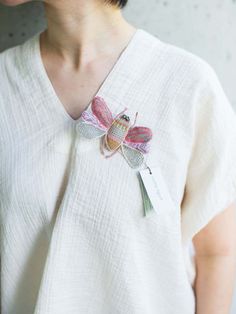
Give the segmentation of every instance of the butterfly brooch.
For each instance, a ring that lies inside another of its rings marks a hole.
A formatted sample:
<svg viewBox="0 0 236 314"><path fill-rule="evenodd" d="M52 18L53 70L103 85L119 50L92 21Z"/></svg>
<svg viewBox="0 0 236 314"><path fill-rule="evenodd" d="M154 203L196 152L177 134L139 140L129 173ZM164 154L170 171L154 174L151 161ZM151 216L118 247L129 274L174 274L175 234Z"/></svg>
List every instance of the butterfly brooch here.
<svg viewBox="0 0 236 314"><path fill-rule="evenodd" d="M118 151L122 153L129 165L133 168L140 167L144 160L144 155L148 153L150 141L152 137L152 132L150 128L142 126L135 126L138 112L136 112L135 118L132 124L129 116L123 113L128 109L126 108L116 115L113 115L108 106L103 98L99 96L95 96L92 101L91 107L90 111L86 110L82 112L77 124L77 131L84 137L90 139L98 137L101 137L100 149L105 158L109 158ZM109 154L105 152L105 148L109 153Z"/></svg>

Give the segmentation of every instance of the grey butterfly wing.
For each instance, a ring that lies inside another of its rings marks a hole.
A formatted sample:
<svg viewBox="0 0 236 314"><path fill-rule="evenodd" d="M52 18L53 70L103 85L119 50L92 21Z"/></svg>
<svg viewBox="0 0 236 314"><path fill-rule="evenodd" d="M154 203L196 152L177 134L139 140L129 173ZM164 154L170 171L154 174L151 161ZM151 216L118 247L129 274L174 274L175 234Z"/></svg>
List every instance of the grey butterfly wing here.
<svg viewBox="0 0 236 314"><path fill-rule="evenodd" d="M141 166L145 159L143 153L138 150L134 148L132 148L128 146L123 143L121 147L122 152L129 165L133 168L137 168Z"/></svg>
<svg viewBox="0 0 236 314"><path fill-rule="evenodd" d="M98 137L99 137L103 136L106 132L106 130L101 129L96 126L95 126L92 124L87 123L82 121L83 120L79 120L77 124L76 128L79 134L86 138L91 139Z"/></svg>

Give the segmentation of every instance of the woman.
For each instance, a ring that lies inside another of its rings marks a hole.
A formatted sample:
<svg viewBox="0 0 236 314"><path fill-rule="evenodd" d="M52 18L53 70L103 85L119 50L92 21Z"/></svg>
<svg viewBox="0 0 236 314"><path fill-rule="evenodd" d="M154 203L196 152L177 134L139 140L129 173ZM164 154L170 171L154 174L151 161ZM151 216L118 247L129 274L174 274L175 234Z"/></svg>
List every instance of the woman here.
<svg viewBox="0 0 236 314"><path fill-rule="evenodd" d="M0 87L0 143L1 161L0 174L1 252L1 313L47 314L72 313L89 314L182 314L229 313L235 274L235 250L236 146L236 117L213 70L206 62L184 50L163 42L144 30L135 28L122 17L121 9L127 1L81 0L44 0L48 29L35 35L22 44L0 53L1 82ZM29 1L23 0L0 0L7 5L16 5ZM195 255L189 255L191 248L195 250Z"/></svg>

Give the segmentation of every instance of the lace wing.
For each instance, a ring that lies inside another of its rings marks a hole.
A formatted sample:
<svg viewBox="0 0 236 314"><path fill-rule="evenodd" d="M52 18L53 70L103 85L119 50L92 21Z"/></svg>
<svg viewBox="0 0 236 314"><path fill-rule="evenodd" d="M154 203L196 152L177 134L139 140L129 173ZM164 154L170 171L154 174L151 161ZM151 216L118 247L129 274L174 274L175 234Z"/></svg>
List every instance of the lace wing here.
<svg viewBox="0 0 236 314"><path fill-rule="evenodd" d="M144 161L144 156L142 152L134 148L127 146L124 142L121 146L121 148L123 155L127 161L129 165L133 168L136 168L141 166Z"/></svg>
<svg viewBox="0 0 236 314"><path fill-rule="evenodd" d="M78 132L84 137L90 139L103 136L107 131L107 130L98 120L93 114L87 111L84 111L81 116L77 123L77 125L76 127Z"/></svg>
<svg viewBox="0 0 236 314"><path fill-rule="evenodd" d="M92 112L98 120L105 128L109 128L111 125L113 121L113 117L112 114L105 101L102 97L98 96L97 96L93 99L91 107L92 111Z"/></svg>

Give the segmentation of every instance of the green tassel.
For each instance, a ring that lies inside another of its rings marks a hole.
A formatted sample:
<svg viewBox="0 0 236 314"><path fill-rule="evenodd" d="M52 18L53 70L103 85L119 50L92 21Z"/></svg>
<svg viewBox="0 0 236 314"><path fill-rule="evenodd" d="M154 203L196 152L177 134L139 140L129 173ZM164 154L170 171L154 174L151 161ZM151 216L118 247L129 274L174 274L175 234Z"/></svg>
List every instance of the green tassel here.
<svg viewBox="0 0 236 314"><path fill-rule="evenodd" d="M140 173L138 173L138 177L140 185L142 195L144 211L146 217L153 209L153 206L148 195L142 180Z"/></svg>

